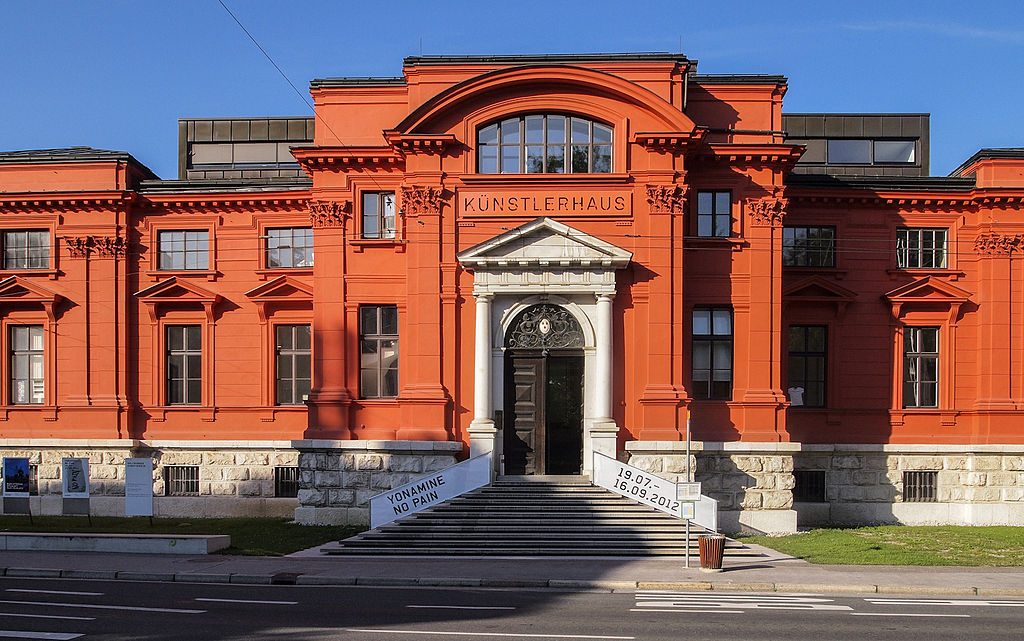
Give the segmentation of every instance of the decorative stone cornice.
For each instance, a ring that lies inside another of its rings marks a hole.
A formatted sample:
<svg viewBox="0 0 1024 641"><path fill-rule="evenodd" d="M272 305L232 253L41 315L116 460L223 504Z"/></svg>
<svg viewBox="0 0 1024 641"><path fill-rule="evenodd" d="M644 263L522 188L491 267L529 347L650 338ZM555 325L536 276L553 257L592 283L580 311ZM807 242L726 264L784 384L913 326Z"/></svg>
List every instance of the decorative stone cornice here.
<svg viewBox="0 0 1024 641"><path fill-rule="evenodd" d="M441 207L447 199L444 189L440 187L412 186L401 188L402 198L402 210L407 215L415 215L439 212Z"/></svg>
<svg viewBox="0 0 1024 641"><path fill-rule="evenodd" d="M749 203L751 214L751 223L755 226L765 226L778 227L782 226L783 221L788 203L788 199L774 196L750 201Z"/></svg>
<svg viewBox="0 0 1024 641"><path fill-rule="evenodd" d="M99 256L119 258L124 258L126 254L126 242L124 238L119 236L90 236L77 237L63 237L68 248L70 257L81 258L87 257L91 252Z"/></svg>
<svg viewBox="0 0 1024 641"><path fill-rule="evenodd" d="M350 203L345 201L310 200L307 205L310 215L311 225L315 228L337 228L344 227Z"/></svg>
<svg viewBox="0 0 1024 641"><path fill-rule="evenodd" d="M688 187L684 185L646 185L647 199L651 206L651 211L657 213L679 213L684 211L686 204Z"/></svg>
<svg viewBox="0 0 1024 641"><path fill-rule="evenodd" d="M1020 251L1024 245L1024 235L1018 234L1002 234L992 232L979 235L975 240L974 251L979 254L990 255L1008 255L1015 251Z"/></svg>

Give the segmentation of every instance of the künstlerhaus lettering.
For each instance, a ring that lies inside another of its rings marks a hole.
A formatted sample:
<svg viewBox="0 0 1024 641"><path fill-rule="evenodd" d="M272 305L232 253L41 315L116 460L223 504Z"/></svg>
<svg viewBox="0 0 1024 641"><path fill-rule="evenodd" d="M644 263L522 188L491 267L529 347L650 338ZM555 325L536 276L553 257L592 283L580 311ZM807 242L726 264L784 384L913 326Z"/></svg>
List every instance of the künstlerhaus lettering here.
<svg viewBox="0 0 1024 641"><path fill-rule="evenodd" d="M622 215L631 213L631 203L630 192L606 192L578 194L544 191L546 192L510 193L460 192L458 200L462 215L501 215L505 214L537 216L557 214L582 215Z"/></svg>

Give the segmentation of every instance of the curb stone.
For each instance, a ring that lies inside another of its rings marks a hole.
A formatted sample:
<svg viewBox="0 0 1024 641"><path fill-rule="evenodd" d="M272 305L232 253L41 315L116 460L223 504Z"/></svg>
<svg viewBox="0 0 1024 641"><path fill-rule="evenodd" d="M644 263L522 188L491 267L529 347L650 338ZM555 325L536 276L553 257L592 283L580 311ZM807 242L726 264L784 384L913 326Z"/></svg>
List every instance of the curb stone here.
<svg viewBox="0 0 1024 641"><path fill-rule="evenodd" d="M11 577L24 577L47 578L60 578L61 570L57 569L33 568L6 568L4 575Z"/></svg>
<svg viewBox="0 0 1024 641"><path fill-rule="evenodd" d="M175 575L172 573L153 573L126 571L117 571L115 577L119 580L146 581L151 582L173 582Z"/></svg>
<svg viewBox="0 0 1024 641"><path fill-rule="evenodd" d="M236 584L272 584L272 575L244 574L231 574L230 576L229 583Z"/></svg>
<svg viewBox="0 0 1024 641"><path fill-rule="evenodd" d="M101 570L61 570L60 573L61 578L88 579L115 580L117 572L113 571Z"/></svg>
<svg viewBox="0 0 1024 641"><path fill-rule="evenodd" d="M931 586L893 586L879 585L877 590L879 594L903 594L950 595L977 595L977 587L972 587L965 588L961 587Z"/></svg>
<svg viewBox="0 0 1024 641"><path fill-rule="evenodd" d="M799 592L803 593L808 592L819 593L823 592L828 593L848 593L852 594L865 593L873 594L878 592L878 586L871 584L846 584L840 585L824 584L775 583L775 589L779 592Z"/></svg>
<svg viewBox="0 0 1024 641"><path fill-rule="evenodd" d="M193 583L230 583L231 574L215 574L193 573L179 573L174 575L174 582Z"/></svg>

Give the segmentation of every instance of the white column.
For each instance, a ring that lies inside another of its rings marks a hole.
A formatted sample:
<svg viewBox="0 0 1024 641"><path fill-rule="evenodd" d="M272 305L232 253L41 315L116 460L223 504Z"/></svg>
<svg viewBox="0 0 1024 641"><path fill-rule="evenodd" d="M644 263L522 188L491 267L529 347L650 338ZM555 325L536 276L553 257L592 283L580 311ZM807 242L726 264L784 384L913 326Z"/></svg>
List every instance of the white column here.
<svg viewBox="0 0 1024 641"><path fill-rule="evenodd" d="M613 293L600 293L595 296L597 302L596 319L596 350L594 383L595 388L593 396L595 417L589 430L592 450L613 458L617 455L617 435L618 429L612 417L613 405ZM592 455L584 455L584 470L588 472L592 469Z"/></svg>
<svg viewBox="0 0 1024 641"><path fill-rule="evenodd" d="M470 436L470 456L488 453L493 453L495 449L497 434L493 418L493 404L491 362L492 357L491 324L491 304L493 295L489 293L475 294L476 302L474 385L474 401L473 418L468 429Z"/></svg>

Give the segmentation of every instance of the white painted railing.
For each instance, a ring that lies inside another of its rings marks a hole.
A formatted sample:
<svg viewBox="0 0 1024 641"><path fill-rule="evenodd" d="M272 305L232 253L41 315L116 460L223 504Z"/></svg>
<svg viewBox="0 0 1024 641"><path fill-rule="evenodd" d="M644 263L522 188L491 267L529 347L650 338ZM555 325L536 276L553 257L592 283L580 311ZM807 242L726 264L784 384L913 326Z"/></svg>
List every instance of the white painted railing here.
<svg viewBox="0 0 1024 641"><path fill-rule="evenodd" d="M681 519L687 519L712 531L717 531L717 500L701 495L697 501L682 501L678 499L679 491L677 484L602 454L595 452L593 463L593 480L596 485Z"/></svg>
<svg viewBox="0 0 1024 641"><path fill-rule="evenodd" d="M491 460L489 453L471 458L440 471L428 474L406 484L379 494L370 499L370 514L371 528L375 528L490 483L491 479Z"/></svg>

